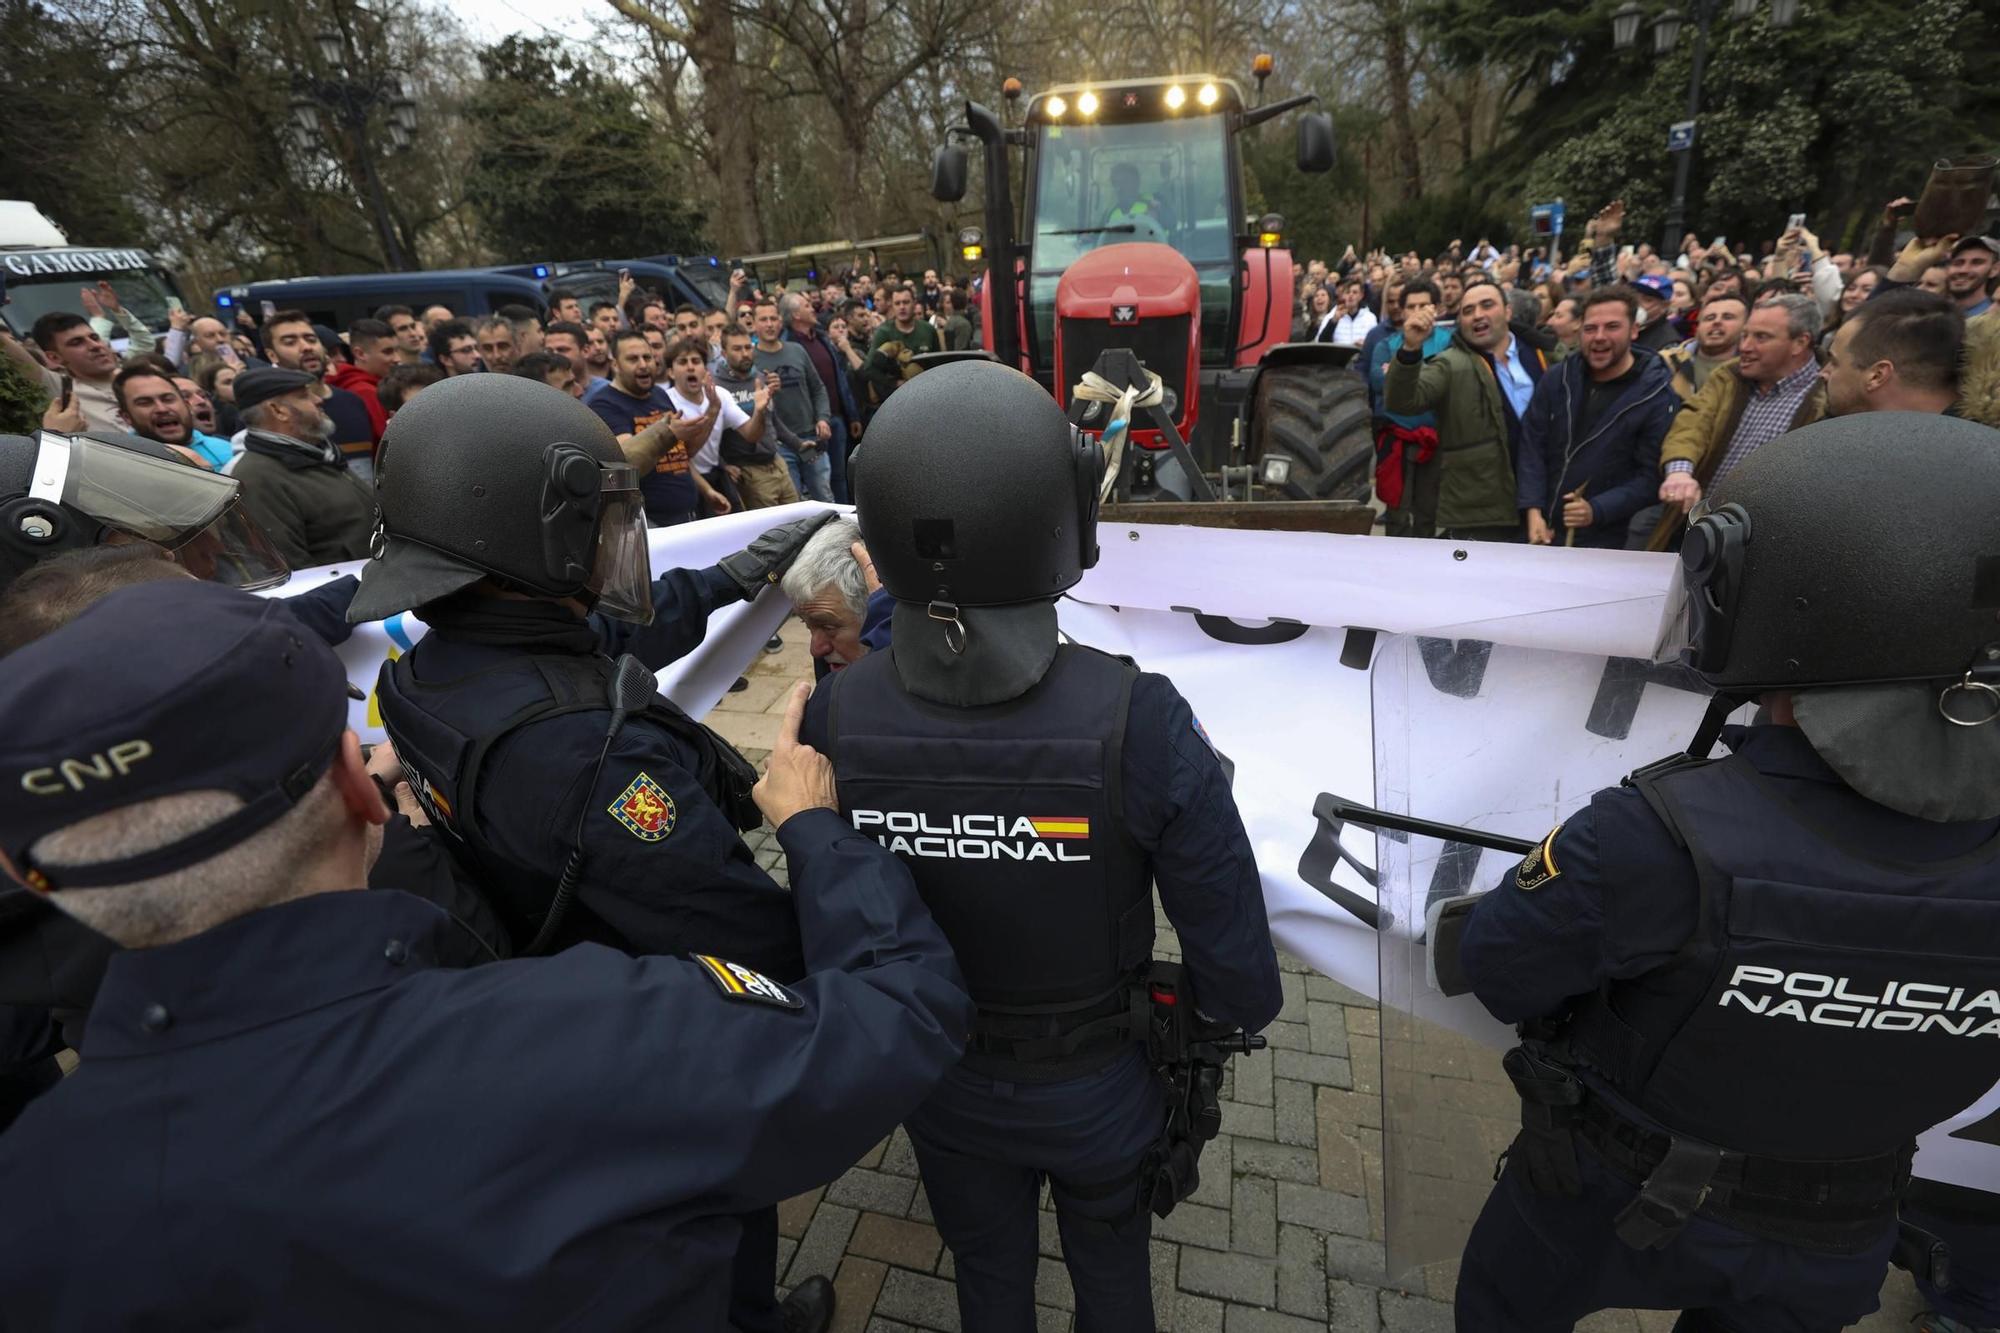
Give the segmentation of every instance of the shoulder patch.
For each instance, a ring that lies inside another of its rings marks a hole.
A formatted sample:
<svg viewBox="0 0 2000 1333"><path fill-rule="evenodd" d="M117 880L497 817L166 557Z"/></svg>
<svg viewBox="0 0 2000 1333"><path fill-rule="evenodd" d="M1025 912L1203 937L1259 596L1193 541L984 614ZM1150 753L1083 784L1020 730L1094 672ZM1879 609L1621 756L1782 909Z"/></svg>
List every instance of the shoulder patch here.
<svg viewBox="0 0 2000 1333"><path fill-rule="evenodd" d="M803 1001L785 986L747 967L709 955L693 955L693 959L707 973L726 999L742 1002L757 1003L792 1011L804 1009Z"/></svg>
<svg viewBox="0 0 2000 1333"><path fill-rule="evenodd" d="M677 821L677 808L669 792L646 773L640 772L606 810L635 837L646 842L655 842L665 839L673 830Z"/></svg>
<svg viewBox="0 0 2000 1333"><path fill-rule="evenodd" d="M1540 844L1528 853L1517 870L1515 878L1516 887L1523 891L1535 891L1562 874L1553 857L1552 844L1563 826L1559 825L1544 838Z"/></svg>

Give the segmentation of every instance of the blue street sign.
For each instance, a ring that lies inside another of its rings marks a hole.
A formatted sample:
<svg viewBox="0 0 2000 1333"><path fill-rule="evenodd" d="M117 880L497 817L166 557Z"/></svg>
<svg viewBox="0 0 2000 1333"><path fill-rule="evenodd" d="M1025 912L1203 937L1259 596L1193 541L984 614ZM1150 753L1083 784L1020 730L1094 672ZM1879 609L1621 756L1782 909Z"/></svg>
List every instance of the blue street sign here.
<svg viewBox="0 0 2000 1333"><path fill-rule="evenodd" d="M1564 226L1565 210L1563 201L1559 200L1552 203L1538 204L1531 206L1531 218L1534 232L1538 235L1561 235Z"/></svg>
<svg viewBox="0 0 2000 1333"><path fill-rule="evenodd" d="M1696 131L1696 122L1692 120L1683 120L1670 125L1667 144L1669 152L1687 151L1694 146Z"/></svg>

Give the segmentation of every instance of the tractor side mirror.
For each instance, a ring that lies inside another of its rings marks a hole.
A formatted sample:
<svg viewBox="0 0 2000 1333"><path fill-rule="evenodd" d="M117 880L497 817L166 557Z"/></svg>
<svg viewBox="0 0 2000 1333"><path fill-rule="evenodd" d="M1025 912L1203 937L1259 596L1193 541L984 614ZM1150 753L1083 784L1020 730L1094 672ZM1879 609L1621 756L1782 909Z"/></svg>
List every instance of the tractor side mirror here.
<svg viewBox="0 0 2000 1333"><path fill-rule="evenodd" d="M1331 171L1335 164L1336 153L1334 128L1331 114L1323 112L1305 112L1300 115L1297 122L1297 167L1301 172L1318 174Z"/></svg>
<svg viewBox="0 0 2000 1333"><path fill-rule="evenodd" d="M955 203L963 199L967 188L968 156L964 147L948 143L939 148L934 158L930 191L933 198L941 202Z"/></svg>

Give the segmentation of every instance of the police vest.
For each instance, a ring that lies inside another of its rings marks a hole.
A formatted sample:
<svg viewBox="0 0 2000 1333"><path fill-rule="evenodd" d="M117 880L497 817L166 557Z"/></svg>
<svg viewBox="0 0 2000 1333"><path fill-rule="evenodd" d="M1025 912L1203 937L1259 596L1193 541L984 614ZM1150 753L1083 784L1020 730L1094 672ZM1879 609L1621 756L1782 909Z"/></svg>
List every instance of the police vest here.
<svg viewBox="0 0 2000 1333"><path fill-rule="evenodd" d="M421 806L522 942L533 932L549 908L556 885L549 877L495 856L479 836L478 807L483 762L496 744L521 727L569 713L610 713L615 662L603 654L519 654L502 663L449 680L420 681L412 664L419 648L383 666L377 683L382 722ZM755 828L762 820L749 795L756 771L724 741L658 694L649 705L628 715L626 726L644 720L679 740L693 758L687 770L738 829ZM551 774L550 798L576 775Z"/></svg>
<svg viewBox="0 0 2000 1333"><path fill-rule="evenodd" d="M1685 847L1699 876L1699 925L1674 959L1643 976L1610 983L1575 1010L1568 1033L1570 1052L1667 1129L1745 1154L1792 1159L1850 1159L1894 1153L1921 1132L1971 1104L2000 1078L2000 836L1960 858L1929 864L1882 861L1846 844L1842 829L1809 823L1746 759L1735 756L1632 780Z"/></svg>
<svg viewBox="0 0 2000 1333"><path fill-rule="evenodd" d="M1122 813L1122 743L1135 667L1095 650L1064 644L1043 679L1019 699L991 706L952 709L914 697L903 688L889 651L875 652L831 679L827 732L843 813L858 831L879 841L902 860L954 950L980 1014L967 1066L1019 1074L1019 1064L1037 1065L1046 1078L1089 1066L1143 1033L1120 1029L1135 974L1150 958L1154 924L1149 859L1131 838Z"/></svg>

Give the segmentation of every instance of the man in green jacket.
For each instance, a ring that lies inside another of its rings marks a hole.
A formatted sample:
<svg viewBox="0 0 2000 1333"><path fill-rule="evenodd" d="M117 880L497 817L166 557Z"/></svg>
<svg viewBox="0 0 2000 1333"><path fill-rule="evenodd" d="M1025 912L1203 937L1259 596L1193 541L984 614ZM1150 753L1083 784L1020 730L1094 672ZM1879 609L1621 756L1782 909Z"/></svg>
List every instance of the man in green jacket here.
<svg viewBox="0 0 2000 1333"><path fill-rule="evenodd" d="M898 285L888 289L887 300L891 318L877 329L870 345L870 354L860 373L878 407L907 378L908 357L939 351L941 346L937 331L927 320L919 318L914 294L908 285Z"/></svg>
<svg viewBox="0 0 2000 1333"><path fill-rule="evenodd" d="M1439 447L1433 458L1417 467L1405 501L1410 512L1409 534L1463 540L1522 541L1525 533L1516 500L1515 459L1521 416L1549 361L1546 350L1528 340L1528 329L1509 326L1505 296L1493 281L1479 277L1460 293L1457 327L1449 345L1426 361L1420 352L1435 323L1435 309L1421 305L1404 311L1402 347L1389 362L1383 383L1386 410L1406 416L1432 412L1437 420Z"/></svg>

